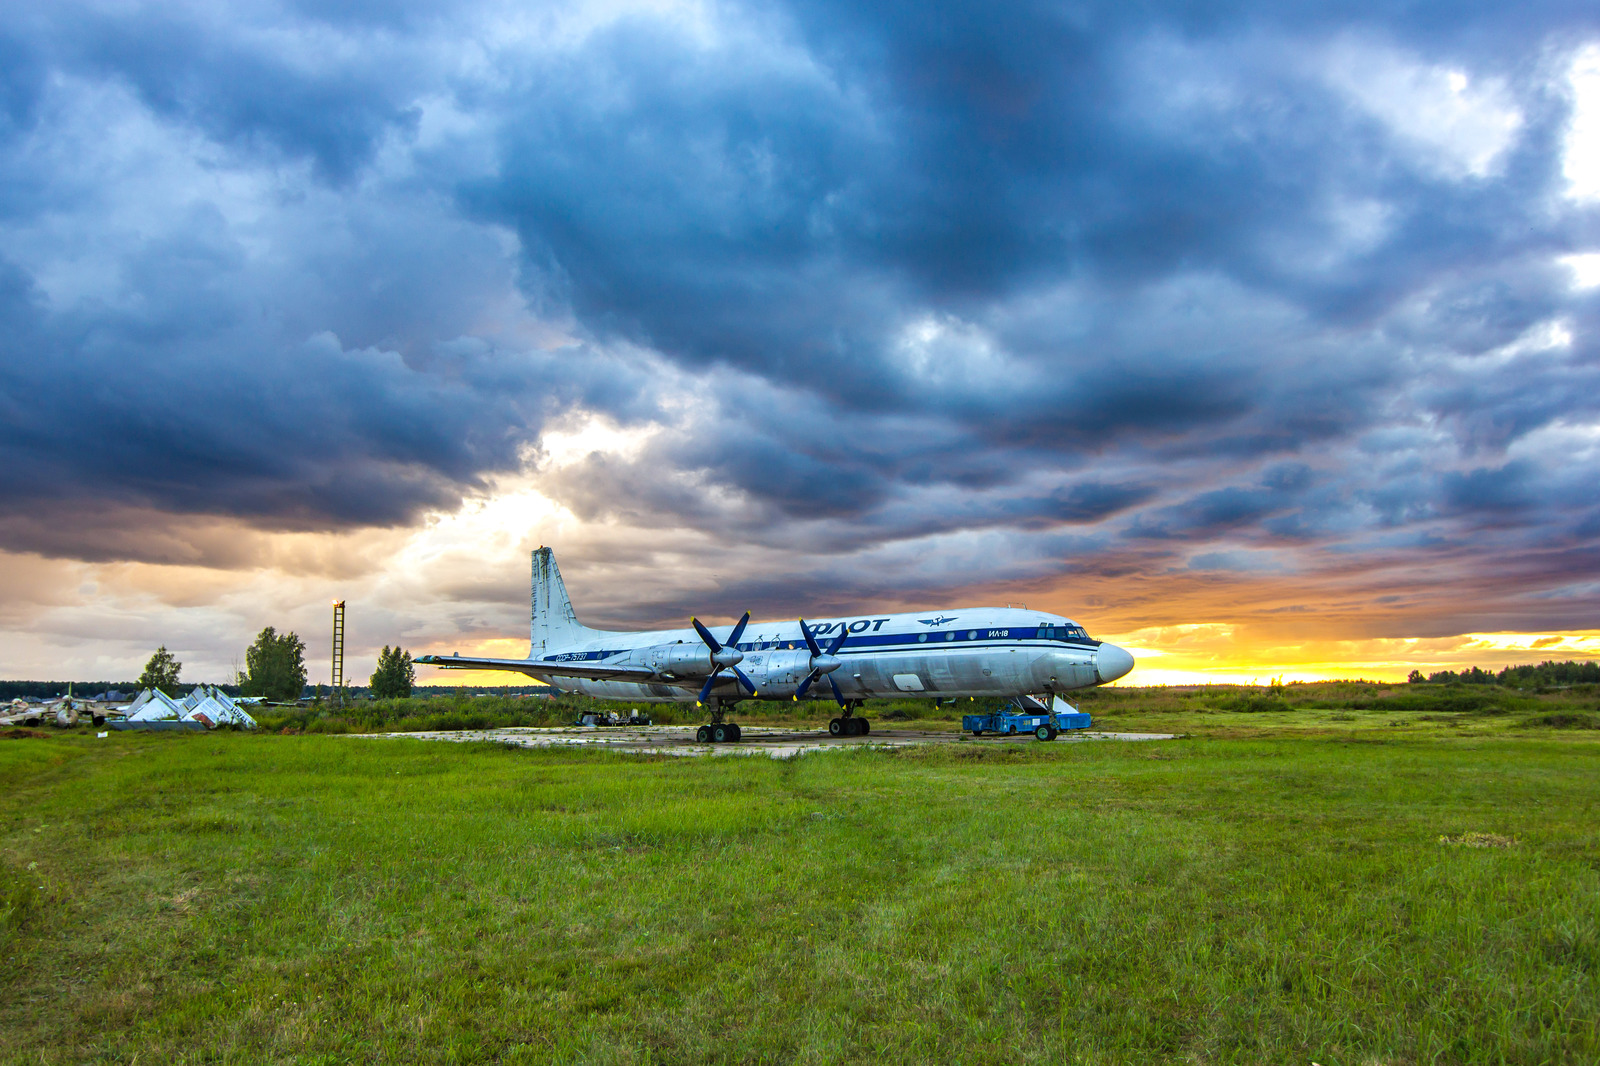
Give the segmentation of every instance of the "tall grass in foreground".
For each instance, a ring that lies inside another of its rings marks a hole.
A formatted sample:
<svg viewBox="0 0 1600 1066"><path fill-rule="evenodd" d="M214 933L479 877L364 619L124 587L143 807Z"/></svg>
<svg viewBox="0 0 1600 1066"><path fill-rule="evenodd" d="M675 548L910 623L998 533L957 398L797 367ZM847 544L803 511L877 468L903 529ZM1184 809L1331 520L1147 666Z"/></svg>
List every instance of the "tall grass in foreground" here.
<svg viewBox="0 0 1600 1066"><path fill-rule="evenodd" d="M1600 1061L1599 745L1580 741L1339 738L1180 741L1165 745L1027 745L832 753L795 759L657 759L398 741L212 734L0 742L0 901L19 884L35 886L0 927L0 1060L19 1062L638 1062L743 1061L1577 1063Z"/></svg>

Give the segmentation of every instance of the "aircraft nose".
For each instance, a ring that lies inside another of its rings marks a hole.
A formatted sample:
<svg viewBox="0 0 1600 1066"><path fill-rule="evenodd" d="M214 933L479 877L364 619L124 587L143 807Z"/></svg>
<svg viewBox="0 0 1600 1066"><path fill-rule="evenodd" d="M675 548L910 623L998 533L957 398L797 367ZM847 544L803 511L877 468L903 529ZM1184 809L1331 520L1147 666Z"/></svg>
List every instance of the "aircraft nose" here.
<svg viewBox="0 0 1600 1066"><path fill-rule="evenodd" d="M1095 657L1096 672L1100 684L1104 684L1123 677L1131 671L1135 663L1133 656L1123 648L1107 643L1101 643L1097 650Z"/></svg>

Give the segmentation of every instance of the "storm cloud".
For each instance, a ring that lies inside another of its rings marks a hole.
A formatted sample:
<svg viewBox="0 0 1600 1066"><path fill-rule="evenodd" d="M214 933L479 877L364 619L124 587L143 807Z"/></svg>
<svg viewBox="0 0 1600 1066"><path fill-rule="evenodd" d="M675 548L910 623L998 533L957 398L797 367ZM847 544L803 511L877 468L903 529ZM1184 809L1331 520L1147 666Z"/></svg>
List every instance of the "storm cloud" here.
<svg viewBox="0 0 1600 1066"><path fill-rule="evenodd" d="M1392 631L1464 632L1496 621L1573 628L1592 615L1600 508L1600 289L1585 262L1600 249L1600 145L1581 138L1577 112L1600 107L1600 28L1591 5L775 3L87 4L0 13L0 551L58 559L243 569L276 563L264 536L416 529L524 483L590 529L678 530L670 565L717 573L701 611L1056 588L1090 573L1166 581L1301 581L1297 595L1344 617L1335 586L1365 568L1484 594L1417 598ZM652 621L678 611L684 591L605 596L611 619ZM1152 627L1195 605L1129 586L1121 623ZM558 456L557 441L580 425L605 427L607 443Z"/></svg>

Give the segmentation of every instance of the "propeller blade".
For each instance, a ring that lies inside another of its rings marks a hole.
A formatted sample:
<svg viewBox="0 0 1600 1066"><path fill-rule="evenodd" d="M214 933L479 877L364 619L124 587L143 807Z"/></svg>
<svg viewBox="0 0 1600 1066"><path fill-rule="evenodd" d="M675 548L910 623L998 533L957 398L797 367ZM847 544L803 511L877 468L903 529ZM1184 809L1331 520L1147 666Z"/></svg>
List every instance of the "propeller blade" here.
<svg viewBox="0 0 1600 1066"><path fill-rule="evenodd" d="M713 672L708 678L699 696L699 702L703 703L708 699L711 692L718 680L718 672Z"/></svg>
<svg viewBox="0 0 1600 1066"><path fill-rule="evenodd" d="M820 675L816 671L812 671L800 684L797 688L794 697L797 700L803 697L811 685L817 680Z"/></svg>
<svg viewBox="0 0 1600 1066"><path fill-rule="evenodd" d="M828 651L828 655L836 655L848 636L849 630L847 626L842 626L839 635L836 637Z"/></svg>
<svg viewBox="0 0 1600 1066"><path fill-rule="evenodd" d="M846 703L838 686L831 673L826 676L835 698L841 707L845 707Z"/></svg>
<svg viewBox="0 0 1600 1066"><path fill-rule="evenodd" d="M722 647L706 627L696 618L692 618L691 622L703 641L711 650L714 653L721 651Z"/></svg>
<svg viewBox="0 0 1600 1066"><path fill-rule="evenodd" d="M750 620L751 616L750 612L746 611L731 633L727 641L727 645L736 647L744 631Z"/></svg>
<svg viewBox="0 0 1600 1066"><path fill-rule="evenodd" d="M729 667L744 687L753 695L757 695L757 690L755 686L748 676L736 666Z"/></svg>
<svg viewBox="0 0 1600 1066"><path fill-rule="evenodd" d="M813 658L822 654L821 650L803 618L799 622L805 641Z"/></svg>

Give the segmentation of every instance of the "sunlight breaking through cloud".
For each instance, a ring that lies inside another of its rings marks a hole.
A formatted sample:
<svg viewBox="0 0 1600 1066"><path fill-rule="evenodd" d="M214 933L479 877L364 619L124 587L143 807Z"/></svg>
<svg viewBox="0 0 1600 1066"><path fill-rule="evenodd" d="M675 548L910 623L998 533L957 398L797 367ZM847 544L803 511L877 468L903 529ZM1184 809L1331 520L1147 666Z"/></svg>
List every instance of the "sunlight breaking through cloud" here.
<svg viewBox="0 0 1600 1066"><path fill-rule="evenodd" d="M350 601L352 648L513 648L525 626L526 552L553 544L587 621L622 628L722 617L1030 602L1144 650L1141 678L1362 672L1383 677L1459 656L1596 654L1590 643L1481 647L1459 634L1583 634L1600 584L1600 381L1594 300L1600 53L1589 26L1563 7L1328 13L1315 27L1271 4L1197 10L1094 3L1080 11L955 3L917 13L826 3L571 2L533 11L467 0L416 10L109 6L69 1L0 15L0 670L15 676L131 671L160 642L216 681L261 625L303 629L319 663L329 597Z"/></svg>

